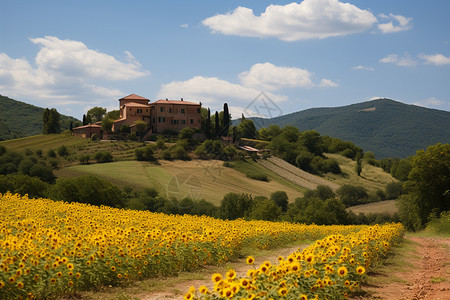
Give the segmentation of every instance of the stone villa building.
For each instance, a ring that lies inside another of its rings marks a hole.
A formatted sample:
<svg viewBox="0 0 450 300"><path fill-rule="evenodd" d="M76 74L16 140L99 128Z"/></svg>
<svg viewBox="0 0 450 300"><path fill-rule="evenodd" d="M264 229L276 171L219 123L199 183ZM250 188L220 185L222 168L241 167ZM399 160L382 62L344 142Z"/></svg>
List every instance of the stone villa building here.
<svg viewBox="0 0 450 300"><path fill-rule="evenodd" d="M145 121L149 130L147 134L161 134L166 130L179 131L185 127L196 128L201 128L201 103L195 103L182 100L159 100L151 103L149 99L134 94L119 99L120 118L114 121L112 128L112 133L119 133L120 129L122 125L129 125L132 129L136 121ZM78 136L89 137L95 132L100 131L100 124L90 124L73 129L73 134Z"/></svg>

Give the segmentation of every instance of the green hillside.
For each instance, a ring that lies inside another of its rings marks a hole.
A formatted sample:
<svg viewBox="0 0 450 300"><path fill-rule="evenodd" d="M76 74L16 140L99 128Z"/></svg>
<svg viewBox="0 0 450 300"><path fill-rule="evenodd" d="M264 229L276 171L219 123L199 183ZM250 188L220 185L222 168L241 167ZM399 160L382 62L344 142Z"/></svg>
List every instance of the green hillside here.
<svg viewBox="0 0 450 300"><path fill-rule="evenodd" d="M35 106L0 95L0 140L6 140L21 137L31 136L40 134L42 131L42 117L44 108ZM68 129L70 121L80 121L70 116L61 115L61 129L64 130Z"/></svg>
<svg viewBox="0 0 450 300"><path fill-rule="evenodd" d="M450 143L450 112L410 105L388 99L378 99L348 106L329 108L314 108L270 119L255 119L255 125L266 126L273 124L283 127L287 125L293 125L302 130L316 130L321 134L350 141L368 151L374 152L377 158L392 157L398 157L403 158L414 154L418 150L437 143Z"/></svg>

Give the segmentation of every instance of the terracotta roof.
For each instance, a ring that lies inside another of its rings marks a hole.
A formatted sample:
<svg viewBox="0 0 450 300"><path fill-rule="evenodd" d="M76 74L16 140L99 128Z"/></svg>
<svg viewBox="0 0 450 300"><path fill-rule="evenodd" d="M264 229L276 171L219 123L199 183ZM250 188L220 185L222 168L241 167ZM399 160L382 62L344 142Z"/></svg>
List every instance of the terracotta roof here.
<svg viewBox="0 0 450 300"><path fill-rule="evenodd" d="M124 106L133 107L144 107L148 108L151 106L148 104L144 104L132 102L124 104Z"/></svg>
<svg viewBox="0 0 450 300"><path fill-rule="evenodd" d="M113 123L115 123L121 121L126 120L126 118L120 118L113 121Z"/></svg>
<svg viewBox="0 0 450 300"><path fill-rule="evenodd" d="M73 128L73 130L78 129L87 128L91 127L94 128L102 128L100 127L102 126L93 124L90 124L86 125Z"/></svg>
<svg viewBox="0 0 450 300"><path fill-rule="evenodd" d="M131 94L127 96L120 99L118 100L150 100L148 99L135 94Z"/></svg>
<svg viewBox="0 0 450 300"><path fill-rule="evenodd" d="M193 105L200 105L199 103L195 103L187 101L173 100L159 100L152 103L165 104L176 104Z"/></svg>

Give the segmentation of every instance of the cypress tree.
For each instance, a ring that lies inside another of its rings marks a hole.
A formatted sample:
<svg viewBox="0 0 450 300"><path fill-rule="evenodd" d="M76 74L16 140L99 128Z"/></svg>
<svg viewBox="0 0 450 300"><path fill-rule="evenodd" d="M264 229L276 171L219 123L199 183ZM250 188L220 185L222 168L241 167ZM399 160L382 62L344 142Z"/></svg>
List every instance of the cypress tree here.
<svg viewBox="0 0 450 300"><path fill-rule="evenodd" d="M223 131L226 136L228 136L229 129L230 125L230 118L229 111L227 103L224 103L224 108L223 125Z"/></svg>
<svg viewBox="0 0 450 300"><path fill-rule="evenodd" d="M219 115L217 111L215 113L215 135L218 139L220 132L219 119Z"/></svg>
<svg viewBox="0 0 450 300"><path fill-rule="evenodd" d="M206 123L205 134L207 138L210 138L211 134L211 115L209 107L208 110L207 119Z"/></svg>

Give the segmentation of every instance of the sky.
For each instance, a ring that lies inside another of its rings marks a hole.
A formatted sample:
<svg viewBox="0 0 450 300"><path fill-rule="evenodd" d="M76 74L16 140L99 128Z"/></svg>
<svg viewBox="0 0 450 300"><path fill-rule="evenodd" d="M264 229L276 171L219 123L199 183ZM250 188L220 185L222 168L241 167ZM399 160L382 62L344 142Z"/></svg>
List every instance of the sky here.
<svg viewBox="0 0 450 300"><path fill-rule="evenodd" d="M21 101L42 107L56 108L60 113L81 119L89 108L101 106L111 110L118 109L118 99L134 93L154 101L159 99L186 100L200 103L212 111L221 110L225 101L229 105L232 119L247 116L273 117L311 108L343 106L382 97L430 108L450 111L450 0L349 0L304 0L299 2L255 0L238 1L192 0L141 1L87 0L48 1L0 0L0 94Z"/></svg>

